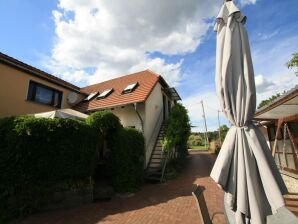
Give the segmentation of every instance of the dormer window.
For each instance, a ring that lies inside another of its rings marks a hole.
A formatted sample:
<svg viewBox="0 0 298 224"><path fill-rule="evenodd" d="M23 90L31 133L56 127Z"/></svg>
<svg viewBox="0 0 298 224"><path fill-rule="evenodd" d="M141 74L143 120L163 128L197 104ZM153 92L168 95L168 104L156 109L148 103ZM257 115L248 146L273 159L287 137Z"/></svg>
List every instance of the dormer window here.
<svg viewBox="0 0 298 224"><path fill-rule="evenodd" d="M105 98L110 95L113 91L113 88L109 88L111 89L107 89L102 92L97 98L97 99L101 99Z"/></svg>
<svg viewBox="0 0 298 224"><path fill-rule="evenodd" d="M136 83L133 83L127 86L122 92L122 94L130 93L134 91L138 86L139 85L137 81Z"/></svg>
<svg viewBox="0 0 298 224"><path fill-rule="evenodd" d="M99 92L92 92L92 93L88 95L89 96L85 98L84 101L90 101L91 100L99 94Z"/></svg>

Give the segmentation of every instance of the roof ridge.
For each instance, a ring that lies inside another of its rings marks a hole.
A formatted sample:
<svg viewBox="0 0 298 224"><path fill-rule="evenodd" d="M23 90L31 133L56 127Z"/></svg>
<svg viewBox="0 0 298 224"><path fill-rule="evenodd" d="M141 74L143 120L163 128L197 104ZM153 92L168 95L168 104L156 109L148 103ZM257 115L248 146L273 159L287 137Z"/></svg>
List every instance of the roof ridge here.
<svg viewBox="0 0 298 224"><path fill-rule="evenodd" d="M81 89L89 88L90 87L105 83L117 80L117 79L121 79L122 78L131 76L135 75L139 73L145 72L147 71L154 75L158 77L162 76L148 69L144 69L146 70L143 70L136 72L128 74L122 75L118 77L107 80L93 84L86 86L82 87Z"/></svg>

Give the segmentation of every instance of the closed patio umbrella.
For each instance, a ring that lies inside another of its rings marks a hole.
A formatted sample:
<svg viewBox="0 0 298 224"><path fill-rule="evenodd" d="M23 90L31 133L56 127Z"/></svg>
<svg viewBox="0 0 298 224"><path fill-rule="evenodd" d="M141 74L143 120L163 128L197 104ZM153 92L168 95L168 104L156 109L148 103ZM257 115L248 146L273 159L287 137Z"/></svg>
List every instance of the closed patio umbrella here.
<svg viewBox="0 0 298 224"><path fill-rule="evenodd" d="M248 38L244 25L246 21L246 18L231 0L224 3L216 19L215 30L217 34L216 65L216 88L220 103L226 117L232 125L226 137L214 166L210 175L224 190L228 199L229 208L234 211L236 224L246 223L261 224L266 223L266 217L285 205L282 195L288 192L277 168L266 142L262 134L259 130L252 122L256 107L256 94L253 68Z"/></svg>

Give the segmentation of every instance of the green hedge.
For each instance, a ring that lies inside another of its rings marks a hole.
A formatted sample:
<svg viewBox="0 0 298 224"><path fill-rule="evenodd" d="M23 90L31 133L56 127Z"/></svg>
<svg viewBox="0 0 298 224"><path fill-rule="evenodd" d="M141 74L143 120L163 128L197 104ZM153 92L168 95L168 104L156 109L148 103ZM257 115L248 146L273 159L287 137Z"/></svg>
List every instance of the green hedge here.
<svg viewBox="0 0 298 224"><path fill-rule="evenodd" d="M54 200L54 196L61 188L66 189L79 187L81 181L88 181L90 176L92 176L98 159L98 146L100 142L100 138L92 127L80 121L69 119L52 119L28 117L12 117L0 119L0 206L0 222L9 217L23 215L39 209Z"/></svg>
<svg viewBox="0 0 298 224"><path fill-rule="evenodd" d="M107 147L110 151L109 153L109 157L106 162L107 170L111 171L111 178L114 190L117 192L135 192L141 185L143 181L143 174L144 170L143 166L144 158L144 138L142 134L138 131L134 129L127 129L122 126L118 117L112 113L105 111L97 112L90 115L86 122L93 127L97 128L98 131L101 132L107 142Z"/></svg>
<svg viewBox="0 0 298 224"><path fill-rule="evenodd" d="M110 163L112 172L112 176L113 184L115 191L120 192L134 192L138 190L143 182L144 168L144 138L141 133L134 129L125 129L120 130L117 137L117 141L114 141L111 151Z"/></svg>

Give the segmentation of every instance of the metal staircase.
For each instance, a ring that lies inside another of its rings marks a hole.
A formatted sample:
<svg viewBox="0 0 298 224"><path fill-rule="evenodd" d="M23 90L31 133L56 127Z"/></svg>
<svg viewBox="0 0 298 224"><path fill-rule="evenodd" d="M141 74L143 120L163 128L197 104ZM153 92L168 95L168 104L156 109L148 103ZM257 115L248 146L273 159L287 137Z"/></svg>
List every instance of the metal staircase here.
<svg viewBox="0 0 298 224"><path fill-rule="evenodd" d="M145 180L152 182L161 182L163 181L165 169L167 161L167 155L163 154L162 151L162 146L161 141L164 135L164 132L166 127L166 123L163 123L160 128L158 136L156 140L155 145L150 158L146 171Z"/></svg>

